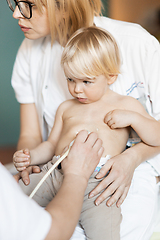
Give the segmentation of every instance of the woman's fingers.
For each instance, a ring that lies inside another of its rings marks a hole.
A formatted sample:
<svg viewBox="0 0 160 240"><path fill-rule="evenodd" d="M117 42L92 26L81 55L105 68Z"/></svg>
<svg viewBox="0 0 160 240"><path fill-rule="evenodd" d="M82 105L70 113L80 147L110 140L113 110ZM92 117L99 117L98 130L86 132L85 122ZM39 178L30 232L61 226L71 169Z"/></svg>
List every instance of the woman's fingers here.
<svg viewBox="0 0 160 240"><path fill-rule="evenodd" d="M121 206L121 205L124 201L127 196L130 186L130 185L126 187L125 188L123 194L122 194L116 204L118 208L119 207Z"/></svg>
<svg viewBox="0 0 160 240"><path fill-rule="evenodd" d="M17 173L17 174L13 176L17 183L18 183L21 178L21 173Z"/></svg>
<svg viewBox="0 0 160 240"><path fill-rule="evenodd" d="M92 133L88 134L88 131L84 130L80 132L79 132L71 148L67 158L62 162L62 167L64 174L69 174L73 173L83 177L88 181L89 178L93 172L101 157L103 152L102 142L98 137L97 133Z"/></svg>
<svg viewBox="0 0 160 240"><path fill-rule="evenodd" d="M104 149L102 145L103 143L101 139L97 139L94 144L93 147L98 154L99 157L101 157L104 151Z"/></svg>
<svg viewBox="0 0 160 240"><path fill-rule="evenodd" d="M38 173L40 172L40 168L37 166L31 166L29 167L24 170L20 172L15 175L14 176L15 179L18 183L21 178L25 185L28 185L30 182L29 175L32 173Z"/></svg>
<svg viewBox="0 0 160 240"><path fill-rule="evenodd" d="M129 188L130 187L125 187L125 184L120 185L118 181L117 179L117 181L113 181L100 195L95 201L96 206L97 205L101 204L104 200L108 199L106 203L107 206L111 206L117 202L117 207L121 207L120 206L123 202L127 195ZM100 184L97 186L98 188L95 190L99 192L101 186L101 190L102 188L103 190L105 185L106 187L106 182L104 178L102 185L100 186L99 186ZM110 197L109 199L107 198Z"/></svg>
<svg viewBox="0 0 160 240"><path fill-rule="evenodd" d="M112 204L117 203L117 206L120 206L126 197L130 186L134 170L134 165L133 167L129 165L128 164L128 158L125 158L124 155L120 154L108 160L106 164L102 167L100 171L97 175L98 176L95 177L99 179L104 178L98 185L95 189L93 189L89 195L90 198L100 193L100 194L95 201L95 204L98 205L102 202L107 199L107 203L105 203L109 206L114 205ZM107 174L108 170L110 172Z"/></svg>

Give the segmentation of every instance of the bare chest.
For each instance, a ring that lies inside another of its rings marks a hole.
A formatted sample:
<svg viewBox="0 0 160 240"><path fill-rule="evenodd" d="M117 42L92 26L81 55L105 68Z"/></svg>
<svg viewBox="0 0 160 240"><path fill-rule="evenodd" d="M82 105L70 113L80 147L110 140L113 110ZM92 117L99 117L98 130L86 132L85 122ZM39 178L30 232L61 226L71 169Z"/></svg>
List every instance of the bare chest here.
<svg viewBox="0 0 160 240"><path fill-rule="evenodd" d="M104 150L105 148L104 155L110 154L112 156L123 150L127 140L128 136L128 130L124 129L111 130L108 125L104 122L105 115L110 111L114 109L114 107L100 106L98 108L96 107L97 106L88 108L89 107L84 105L81 107L74 107L67 111L67 114L64 114L63 119L63 128L60 139L59 143L59 147L65 145L65 146L69 144L76 136L78 132L82 130L86 130L90 132L95 132L99 135L98 136L103 142ZM120 140L123 139L123 141ZM118 143L121 142L121 144Z"/></svg>

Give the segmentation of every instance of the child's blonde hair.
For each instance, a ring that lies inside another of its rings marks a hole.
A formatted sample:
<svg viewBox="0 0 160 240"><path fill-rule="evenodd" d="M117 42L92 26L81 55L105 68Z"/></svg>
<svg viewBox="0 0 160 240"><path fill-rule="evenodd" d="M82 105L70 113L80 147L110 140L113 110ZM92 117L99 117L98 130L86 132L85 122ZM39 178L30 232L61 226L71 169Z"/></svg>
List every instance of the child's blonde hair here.
<svg viewBox="0 0 160 240"><path fill-rule="evenodd" d="M49 23L50 27L52 45L57 38L63 46L75 31L83 27L88 27L92 25L93 23L94 16L97 16L101 14L102 4L101 0L35 0L35 3L40 11L41 13L42 11L42 7L45 6L47 10ZM59 25L56 20L56 15L58 15L62 18Z"/></svg>
<svg viewBox="0 0 160 240"><path fill-rule="evenodd" d="M78 30L70 39L66 45L62 54L61 63L63 68L67 67L67 72L69 71L73 77L81 79L85 77L90 78L104 74L108 79L110 75L118 75L120 72L120 67L121 63L119 51L118 46L115 40L111 34L105 30L101 28L97 27L90 27L84 28Z"/></svg>

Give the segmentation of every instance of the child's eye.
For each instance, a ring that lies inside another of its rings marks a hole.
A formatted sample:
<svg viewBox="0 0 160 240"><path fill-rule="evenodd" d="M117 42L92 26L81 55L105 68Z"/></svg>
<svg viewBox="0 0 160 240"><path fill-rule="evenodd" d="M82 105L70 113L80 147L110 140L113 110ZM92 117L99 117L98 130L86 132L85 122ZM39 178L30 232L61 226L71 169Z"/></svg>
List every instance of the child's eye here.
<svg viewBox="0 0 160 240"><path fill-rule="evenodd" d="M68 81L72 82L74 81L70 78L67 78Z"/></svg>
<svg viewBox="0 0 160 240"><path fill-rule="evenodd" d="M91 82L89 81L82 81L86 84L91 84Z"/></svg>

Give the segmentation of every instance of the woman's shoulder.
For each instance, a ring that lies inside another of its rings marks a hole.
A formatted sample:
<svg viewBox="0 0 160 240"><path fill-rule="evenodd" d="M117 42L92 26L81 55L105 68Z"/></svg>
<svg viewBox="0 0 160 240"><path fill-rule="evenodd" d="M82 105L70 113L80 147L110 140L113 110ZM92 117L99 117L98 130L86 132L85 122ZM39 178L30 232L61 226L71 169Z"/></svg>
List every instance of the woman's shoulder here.
<svg viewBox="0 0 160 240"><path fill-rule="evenodd" d="M114 32L126 34L132 34L132 35L138 32L142 34L148 34L150 35L143 27L136 23L132 23L130 22L124 21L113 19L103 16L99 17L95 17L94 19L96 26L100 26L104 28L110 32Z"/></svg>
<svg viewBox="0 0 160 240"><path fill-rule="evenodd" d="M132 39L133 42L137 40L140 42L146 43L150 44L151 42L157 45L158 47L158 40L148 32L140 25L136 23L134 23L123 21L113 19L106 17L103 16L99 17L95 17L94 21L96 25L105 29L108 31L115 37L118 42L125 41L129 43L130 43ZM129 38L131 40L128 42Z"/></svg>

